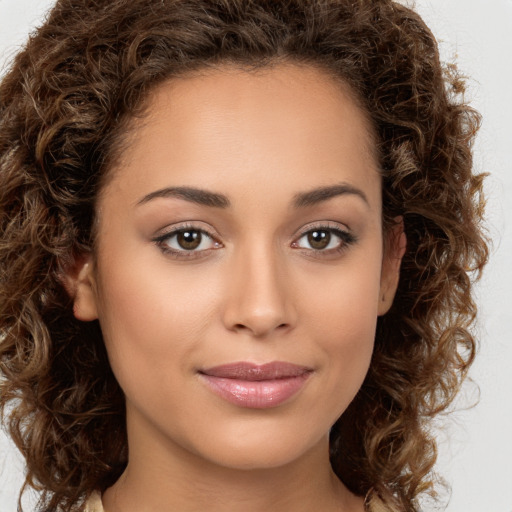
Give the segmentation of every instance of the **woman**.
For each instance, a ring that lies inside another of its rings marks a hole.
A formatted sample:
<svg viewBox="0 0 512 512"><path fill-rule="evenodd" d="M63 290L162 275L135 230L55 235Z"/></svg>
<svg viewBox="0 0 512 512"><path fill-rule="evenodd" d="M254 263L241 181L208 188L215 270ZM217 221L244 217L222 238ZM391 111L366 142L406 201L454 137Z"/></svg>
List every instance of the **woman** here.
<svg viewBox="0 0 512 512"><path fill-rule="evenodd" d="M11 434L27 461L27 483L42 489L41 510L163 510L230 510L415 511L422 493L434 493L435 440L429 435L429 421L450 404L474 356L475 342L469 330L475 315L470 276L482 269L488 253L481 229L481 176L472 175L470 148L479 117L458 98L464 87L453 69L442 70L433 36L414 12L391 1L167 1L96 2L70 0L60 1L17 59L0 87L1 321L2 406L12 404L8 420Z"/></svg>

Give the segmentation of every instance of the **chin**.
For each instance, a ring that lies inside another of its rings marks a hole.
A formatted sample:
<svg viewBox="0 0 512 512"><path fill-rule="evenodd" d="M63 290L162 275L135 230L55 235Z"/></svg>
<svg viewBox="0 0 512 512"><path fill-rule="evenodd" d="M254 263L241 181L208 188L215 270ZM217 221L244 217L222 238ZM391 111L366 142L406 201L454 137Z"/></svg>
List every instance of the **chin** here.
<svg viewBox="0 0 512 512"><path fill-rule="evenodd" d="M319 437L304 436L304 432L297 431L268 429L265 433L261 428L252 434L248 434L218 438L215 446L209 445L207 454L204 450L202 456L213 463L226 468L240 470L261 470L279 468L309 457L318 452L328 452L328 434Z"/></svg>

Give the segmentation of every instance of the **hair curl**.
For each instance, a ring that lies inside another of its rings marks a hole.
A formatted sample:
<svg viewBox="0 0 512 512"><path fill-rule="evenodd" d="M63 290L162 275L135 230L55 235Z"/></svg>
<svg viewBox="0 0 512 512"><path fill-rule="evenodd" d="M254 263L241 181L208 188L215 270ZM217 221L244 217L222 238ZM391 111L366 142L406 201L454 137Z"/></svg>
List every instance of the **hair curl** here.
<svg viewBox="0 0 512 512"><path fill-rule="evenodd" d="M27 460L27 484L42 491L41 505L47 510L78 510L92 490L108 488L122 473L127 458L123 395L109 367L98 323L80 323L72 315L72 302L61 283L62 270L94 245L94 206L129 120L140 111L149 91L162 82L200 68L227 63L260 68L283 60L317 66L351 85L374 125L383 179L383 224L388 227L398 215L403 217L408 243L395 302L389 313L378 320L375 351L369 372L358 395L331 431L331 461L336 474L356 494L367 497L368 510L418 511L417 496L432 488L436 445L428 430L429 420L450 404L475 355L475 341L469 329L477 312L471 295L472 279L484 266L489 252L482 229L482 176L472 173L471 143L479 125L479 115L461 100L463 85L454 69L441 66L435 39L417 13L390 0L214 0L60 0L15 59L0 86L0 314L0 409L10 406L6 420L12 437Z"/></svg>

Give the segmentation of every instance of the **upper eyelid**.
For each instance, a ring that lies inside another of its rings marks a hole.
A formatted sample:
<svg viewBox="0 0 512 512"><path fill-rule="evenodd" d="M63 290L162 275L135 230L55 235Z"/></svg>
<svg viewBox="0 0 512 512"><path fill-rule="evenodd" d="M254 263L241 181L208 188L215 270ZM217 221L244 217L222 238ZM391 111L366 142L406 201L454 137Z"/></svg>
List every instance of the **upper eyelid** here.
<svg viewBox="0 0 512 512"><path fill-rule="evenodd" d="M187 260L191 261L202 257L213 249L217 249L223 247L223 244L213 235L204 229L192 226L183 225L174 227L152 238L152 242L159 247L162 252L173 257L174 259L186 261ZM170 247L165 241L175 237L179 233L187 230L200 232L208 237L214 245L216 247L199 250L194 250L178 249Z"/></svg>
<svg viewBox="0 0 512 512"><path fill-rule="evenodd" d="M295 243L310 233L316 230L319 231L329 231L337 237L341 239L345 244L350 240L356 241L357 237L352 233L348 230L336 227L320 226L310 228L304 231L300 234L294 238L294 243Z"/></svg>
<svg viewBox="0 0 512 512"><path fill-rule="evenodd" d="M342 248L345 248L358 242L359 237L348 228L345 224L332 221L328 222L306 225L300 233L294 237L292 244L296 244L309 233L315 230L322 230L331 231L334 235L340 239ZM320 254L327 254L328 252L340 250L339 248L325 250L319 249L307 249ZM336 224L334 226L330 223Z"/></svg>
<svg viewBox="0 0 512 512"><path fill-rule="evenodd" d="M179 223L167 226L158 230L153 239L160 239L172 236L179 232L189 230L198 231L218 241L220 237L216 230L210 227L205 227L199 224L203 223L196 223L199 221L186 221L182 223Z"/></svg>
<svg viewBox="0 0 512 512"><path fill-rule="evenodd" d="M178 233L187 229L191 230L198 231L208 236L217 242L221 243L222 236L212 226L201 221L184 221L161 228L152 238L155 241L161 241ZM338 221L328 220L322 220L318 221L313 221L302 226L290 236L294 242L311 231L317 229L323 229L342 232L354 236L351 229L344 223Z"/></svg>
<svg viewBox="0 0 512 512"><path fill-rule="evenodd" d="M308 233L313 230L318 229L322 229L338 231L349 233L351 233L350 228L345 224L340 222L329 220L325 220L323 221L318 221L309 223L303 226L296 231L293 236L295 240L296 239Z"/></svg>
<svg viewBox="0 0 512 512"><path fill-rule="evenodd" d="M350 232L346 230L339 228L323 226L320 226L308 229L301 234L297 237L296 236L296 240L300 239L312 232L317 231L328 231L336 235L336 236L340 236L339 234L343 235L352 236Z"/></svg>

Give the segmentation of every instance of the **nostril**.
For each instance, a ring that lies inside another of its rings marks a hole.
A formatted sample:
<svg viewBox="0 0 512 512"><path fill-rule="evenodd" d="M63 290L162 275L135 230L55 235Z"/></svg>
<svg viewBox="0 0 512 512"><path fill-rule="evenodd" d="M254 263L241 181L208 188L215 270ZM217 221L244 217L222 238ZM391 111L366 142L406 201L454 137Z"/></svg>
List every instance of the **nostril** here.
<svg viewBox="0 0 512 512"><path fill-rule="evenodd" d="M282 331L288 329L290 325L289 323L283 323L279 324L274 327L264 326L260 326L254 325L252 326L249 324L238 323L233 325L233 331L251 331L254 335L259 336L264 335L269 332L273 330L277 330Z"/></svg>

